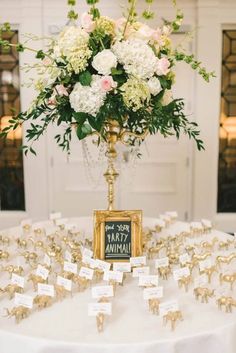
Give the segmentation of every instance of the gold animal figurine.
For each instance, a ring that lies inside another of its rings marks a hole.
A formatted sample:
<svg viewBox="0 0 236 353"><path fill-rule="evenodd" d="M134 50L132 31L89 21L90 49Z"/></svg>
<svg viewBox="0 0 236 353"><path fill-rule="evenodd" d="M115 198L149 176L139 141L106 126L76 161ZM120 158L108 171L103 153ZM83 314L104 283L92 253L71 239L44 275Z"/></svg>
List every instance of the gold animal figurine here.
<svg viewBox="0 0 236 353"><path fill-rule="evenodd" d="M164 280L168 280L168 276L169 277L171 273L171 269L170 266L162 266L158 268L158 273L160 277Z"/></svg>
<svg viewBox="0 0 236 353"><path fill-rule="evenodd" d="M220 273L219 278L220 284L221 286L223 282L230 283L230 287L232 291L233 289L234 281L236 281L236 272L232 274L226 274Z"/></svg>
<svg viewBox="0 0 236 353"><path fill-rule="evenodd" d="M197 262L202 261L207 259L207 257L211 257L211 253L209 252L205 252L207 253L196 255L198 254L194 254L192 257L192 261L193 261Z"/></svg>
<svg viewBox="0 0 236 353"><path fill-rule="evenodd" d="M0 260L4 260L7 261L9 259L10 255L8 251L0 250Z"/></svg>
<svg viewBox="0 0 236 353"><path fill-rule="evenodd" d="M98 283L101 279L102 280L104 272L102 269L95 268L94 271L95 278Z"/></svg>
<svg viewBox="0 0 236 353"><path fill-rule="evenodd" d="M36 304L39 310L41 310L48 307L52 305L52 297L47 295L37 295L34 299L33 301L35 305Z"/></svg>
<svg viewBox="0 0 236 353"><path fill-rule="evenodd" d="M187 255L193 256L195 253L195 247L192 245L186 245L185 247L185 251L189 254Z"/></svg>
<svg viewBox="0 0 236 353"><path fill-rule="evenodd" d="M29 234L31 230L31 224L26 224L22 226L23 230L24 233Z"/></svg>
<svg viewBox="0 0 236 353"><path fill-rule="evenodd" d="M214 249L215 244L219 241L217 237L214 237L211 242L205 241L201 242L200 244L201 248L205 249L207 251L213 251Z"/></svg>
<svg viewBox="0 0 236 353"><path fill-rule="evenodd" d="M4 246L9 246L10 244L10 238L6 236L5 237L2 235L0 235L0 244Z"/></svg>
<svg viewBox="0 0 236 353"><path fill-rule="evenodd" d="M192 278L191 275L187 275L189 276L184 276L180 278L179 277L178 284L179 288L185 287L183 288L185 288L185 292L187 292L189 288L189 286L192 282Z"/></svg>
<svg viewBox="0 0 236 353"><path fill-rule="evenodd" d="M55 288L56 296L59 301L61 301L66 298L67 294L68 296L69 291L65 289L66 288L60 285L56 284L54 286ZM72 296L72 291L70 292L71 294L71 298Z"/></svg>
<svg viewBox="0 0 236 353"><path fill-rule="evenodd" d="M103 332L104 327L104 323L105 315L102 313L98 313L96 316L97 329L99 333L102 332Z"/></svg>
<svg viewBox="0 0 236 353"><path fill-rule="evenodd" d="M230 255L226 256L217 256L216 259L216 263L219 268L221 268L221 264L230 264L233 259L236 259L236 253L231 253Z"/></svg>
<svg viewBox="0 0 236 353"><path fill-rule="evenodd" d="M194 288L194 291L195 299L198 300L200 296L201 298L201 302L203 303L205 303L203 302L208 303L208 299L213 297L214 296L214 292L216 291L212 290L208 289L210 288L196 287L198 288Z"/></svg>
<svg viewBox="0 0 236 353"><path fill-rule="evenodd" d="M176 266L179 262L179 256L180 256L178 252L170 251L167 254L168 259L169 257L169 262L171 265L175 265L176 263Z"/></svg>
<svg viewBox="0 0 236 353"><path fill-rule="evenodd" d="M171 330L174 331L174 328L175 330L177 320L183 321L183 317L181 311L179 310L175 311L170 311L165 315L163 317L163 324L166 325L170 321L171 326Z"/></svg>
<svg viewBox="0 0 236 353"><path fill-rule="evenodd" d="M44 242L40 240L34 240L34 238L30 237L29 240L32 244L34 248L34 250L38 249L42 249L43 251L44 247Z"/></svg>
<svg viewBox="0 0 236 353"><path fill-rule="evenodd" d="M6 317L10 317L15 316L15 320L17 324L22 320L28 317L29 315L31 310L30 309L23 306L16 306L18 307L14 307L10 310L7 308L5 308L5 309L7 313Z"/></svg>
<svg viewBox="0 0 236 353"><path fill-rule="evenodd" d="M79 293L80 292L86 290L90 282L90 280L84 277L81 277L77 275L75 275L73 279L73 282L77 285Z"/></svg>
<svg viewBox="0 0 236 353"><path fill-rule="evenodd" d="M24 270L22 266L17 266L10 265L3 267L2 265L2 271L4 272L8 272L10 276L11 279L13 273L19 275L19 277L20 275L21 277L24 272Z"/></svg>
<svg viewBox="0 0 236 353"><path fill-rule="evenodd" d="M27 240L25 239L17 238L16 241L18 248L21 248L26 249L28 244Z"/></svg>
<svg viewBox="0 0 236 353"><path fill-rule="evenodd" d="M222 310L222 306L225 306L225 309L226 313L232 313L232 308L233 306L236 307L236 300L231 297L227 296L221 296L221 297L217 299L217 302L216 300L219 309Z"/></svg>
<svg viewBox="0 0 236 353"><path fill-rule="evenodd" d="M31 252L27 251L19 255L22 256L23 256L27 264L31 265L33 264L31 263L36 264L38 257L38 256L35 252Z"/></svg>
<svg viewBox="0 0 236 353"><path fill-rule="evenodd" d="M229 248L232 243L232 241L228 240L227 241L223 241L219 242L218 246L218 250L229 250Z"/></svg>
<svg viewBox="0 0 236 353"><path fill-rule="evenodd" d="M208 283L211 283L211 279L214 272L218 272L216 266L210 266L212 267L205 268L202 270L200 270L200 274L206 274L206 275L208 279Z"/></svg>
<svg viewBox="0 0 236 353"><path fill-rule="evenodd" d="M20 287L16 284L8 284L2 291L8 294L10 300L14 298L15 293L23 293L23 288Z"/></svg>
<svg viewBox="0 0 236 353"><path fill-rule="evenodd" d="M159 302L158 298L153 298L148 300L149 310L152 314L157 315L159 314L159 308L160 300Z"/></svg>
<svg viewBox="0 0 236 353"><path fill-rule="evenodd" d="M42 277L35 274L30 274L27 281L29 282L31 281L33 285L34 291L38 291L37 290L38 283L46 284L48 282L46 278L46 280L42 278Z"/></svg>
<svg viewBox="0 0 236 353"><path fill-rule="evenodd" d="M163 249L165 246L162 244L155 246L150 248L148 252L148 257L149 259L153 259L155 256L159 256L159 254L162 248Z"/></svg>

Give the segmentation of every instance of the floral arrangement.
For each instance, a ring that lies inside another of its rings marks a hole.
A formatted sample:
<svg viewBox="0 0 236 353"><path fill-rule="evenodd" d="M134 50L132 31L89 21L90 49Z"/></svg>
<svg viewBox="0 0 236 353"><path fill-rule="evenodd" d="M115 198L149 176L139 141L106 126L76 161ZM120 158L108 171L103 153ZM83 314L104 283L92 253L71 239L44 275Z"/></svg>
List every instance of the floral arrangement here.
<svg viewBox="0 0 236 353"><path fill-rule="evenodd" d="M117 121L121 129L133 133L127 142L131 145L142 141L142 137L145 132L152 134L160 133L166 137L175 134L178 139L181 131L196 141L199 150L204 148L203 143L199 136L199 130L197 124L188 120L184 113L184 103L182 99L174 99L171 90L175 80L174 67L178 61L184 61L197 71L207 82L214 72L208 73L194 57L172 47L170 36L172 32L178 31L184 15L176 8L176 18L171 22L164 21L163 25L153 28L140 21L136 8L136 0L129 0L127 12L123 18L115 20L101 15L97 6L98 0L86 0L89 6L88 11L80 16L75 12L76 0L67 0L70 7L68 15L70 21L62 30L58 37L49 40L46 50L36 51L36 58L40 61L32 67L37 70L38 78L32 83L37 91L37 96L28 110L19 114L11 119L8 126L1 131L0 137L6 137L9 132L28 120L32 123L26 132L26 139L30 143L22 147L26 155L29 151L36 153L31 144L44 133L50 123L65 126L64 133L55 136L58 145L69 152L73 125L75 125L78 138L83 139L95 132L99 135L101 139L106 139L106 128L110 119ZM0 31L0 45L4 48L14 45L3 39L3 31L11 31L10 26L6 22ZM151 9L153 0L146 0L147 8L142 15L146 20L153 18L154 14ZM35 49L29 48L24 42L16 44L16 49L20 52Z"/></svg>

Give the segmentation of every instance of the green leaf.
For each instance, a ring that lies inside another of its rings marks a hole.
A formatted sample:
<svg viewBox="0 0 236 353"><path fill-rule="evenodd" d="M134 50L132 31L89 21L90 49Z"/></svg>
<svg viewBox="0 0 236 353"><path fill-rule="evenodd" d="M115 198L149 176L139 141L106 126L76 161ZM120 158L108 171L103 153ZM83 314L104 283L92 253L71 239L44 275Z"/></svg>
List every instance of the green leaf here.
<svg viewBox="0 0 236 353"><path fill-rule="evenodd" d="M36 154L35 150L31 147L30 148L30 152L36 156Z"/></svg>
<svg viewBox="0 0 236 353"><path fill-rule="evenodd" d="M77 135L79 139L80 140L81 140L87 136L87 135L91 134L92 130L90 125L85 123L84 125L80 126L77 127Z"/></svg>
<svg viewBox="0 0 236 353"><path fill-rule="evenodd" d="M92 128L97 131L100 132L102 127L102 120L92 116L89 116L88 119L88 121Z"/></svg>
<svg viewBox="0 0 236 353"><path fill-rule="evenodd" d="M123 74L124 71L121 69L112 68L111 70L111 74L114 75L114 76Z"/></svg>
<svg viewBox="0 0 236 353"><path fill-rule="evenodd" d="M36 54L36 58L39 59L44 59L45 57L45 53L41 50L39 50Z"/></svg>
<svg viewBox="0 0 236 353"><path fill-rule="evenodd" d="M87 113L79 112L73 112L72 114L74 118L79 125L83 125L87 118L88 118L88 114Z"/></svg>
<svg viewBox="0 0 236 353"><path fill-rule="evenodd" d="M85 71L80 74L79 75L79 81L81 84L81 85L85 86L89 86L92 80L92 76L90 72L89 71Z"/></svg>

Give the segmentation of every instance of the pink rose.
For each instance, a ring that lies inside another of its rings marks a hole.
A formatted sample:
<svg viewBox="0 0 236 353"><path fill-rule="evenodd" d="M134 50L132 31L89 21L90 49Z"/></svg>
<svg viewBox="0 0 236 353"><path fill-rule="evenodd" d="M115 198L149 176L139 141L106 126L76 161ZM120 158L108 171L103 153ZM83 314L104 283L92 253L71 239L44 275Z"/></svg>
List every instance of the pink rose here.
<svg viewBox="0 0 236 353"><path fill-rule="evenodd" d="M56 99L54 95L52 95L48 100L48 105L50 105L55 106L56 104Z"/></svg>
<svg viewBox="0 0 236 353"><path fill-rule="evenodd" d="M158 76L166 75L170 70L170 64L169 60L165 57L164 57L160 59L158 59L156 72Z"/></svg>
<svg viewBox="0 0 236 353"><path fill-rule="evenodd" d="M101 86L104 91L107 92L111 91L112 89L117 87L117 83L113 80L112 76L103 76L101 80Z"/></svg>
<svg viewBox="0 0 236 353"><path fill-rule="evenodd" d="M85 12L81 16L81 25L84 30L89 33L93 31L95 28L95 22L93 20L91 15Z"/></svg>
<svg viewBox="0 0 236 353"><path fill-rule="evenodd" d="M140 38L141 39L149 41L151 39L155 32L153 29L146 25L142 25L138 30L136 33L136 37Z"/></svg>
<svg viewBox="0 0 236 353"><path fill-rule="evenodd" d="M54 89L54 94L57 95L61 96L65 95L63 96L68 96L68 93L65 87L61 84L60 85L56 85Z"/></svg>

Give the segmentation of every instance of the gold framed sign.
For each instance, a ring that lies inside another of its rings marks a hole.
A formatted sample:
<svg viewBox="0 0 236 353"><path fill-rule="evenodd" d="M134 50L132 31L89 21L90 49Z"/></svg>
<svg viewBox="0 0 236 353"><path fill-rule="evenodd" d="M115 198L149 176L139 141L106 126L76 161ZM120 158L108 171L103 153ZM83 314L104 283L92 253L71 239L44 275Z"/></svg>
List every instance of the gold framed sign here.
<svg viewBox="0 0 236 353"><path fill-rule="evenodd" d="M128 261L130 257L140 256L142 253L142 210L129 210L125 211L117 210L112 211L106 210L94 210L94 256L99 259L111 262L116 261Z"/></svg>

